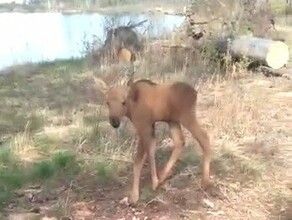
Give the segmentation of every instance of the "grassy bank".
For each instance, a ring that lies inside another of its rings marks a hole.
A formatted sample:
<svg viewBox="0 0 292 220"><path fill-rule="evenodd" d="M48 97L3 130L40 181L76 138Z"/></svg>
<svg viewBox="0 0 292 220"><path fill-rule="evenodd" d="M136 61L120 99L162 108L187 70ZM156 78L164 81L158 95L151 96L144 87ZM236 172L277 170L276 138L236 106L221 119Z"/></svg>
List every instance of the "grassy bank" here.
<svg viewBox="0 0 292 220"><path fill-rule="evenodd" d="M273 0L271 1L270 2L271 6L273 11L278 15L286 15L284 14L291 15L292 13L292 6L287 6L286 1L281 1Z"/></svg>
<svg viewBox="0 0 292 220"><path fill-rule="evenodd" d="M132 157L135 144L133 129L130 123L125 123L121 129L115 130L109 126L106 111L101 93L93 86L92 76L103 77L108 82L114 82L120 79L118 66L109 67L110 70L88 69L85 60L71 60L14 67L0 77L1 90L0 129L1 138L0 155L0 206L5 209L3 213L17 213L19 209L31 210L33 206L40 208L40 216L48 213L52 216L80 216L79 209L90 209L93 200L98 211L86 211L91 219L113 212L115 216L107 219L116 219L128 209L108 210L128 193L131 185ZM223 76L217 75L204 76L187 74L180 69L176 71L170 58L166 57L156 65L149 65L154 60L143 61L146 69L141 68L135 77L149 77L158 81L163 81L167 79L188 81L199 89L198 117L211 136L213 149L212 175L215 176L213 193L200 192L199 183L201 152L192 146L197 144L187 135L187 144L185 152L175 168L175 175L172 180L157 192L152 192L149 188L149 171L146 167L141 188L141 207L148 216L154 215L152 203L156 202L161 214L174 216L180 213L193 218L199 213L207 213L204 203L197 203L204 198L215 204L210 215L220 211L223 219L230 219L230 216L247 219L284 216L289 216L288 208L290 193L286 180L285 171L291 169L285 162L289 154L285 145L289 130L285 129L280 121L284 119L288 107L273 96L278 92L287 93L292 86L284 80L266 80L260 77L251 76L242 70L235 74ZM166 126L162 123L157 125L158 149L157 162L160 168L170 155L168 136ZM50 208L42 209L44 203ZM180 183L188 184L181 188ZM165 202L169 205L166 212ZM233 204L238 208L234 212ZM260 205L254 206L254 202Z"/></svg>
<svg viewBox="0 0 292 220"><path fill-rule="evenodd" d="M117 147L116 142L112 140L104 130L110 128L104 122L106 114L98 112L102 103L97 91L86 80L86 75L80 74L84 71L83 60L70 60L68 61L59 61L52 63L46 63L13 67L4 75L0 75L0 82L1 86L0 93L1 98L0 123L1 144L0 151L0 205L2 209L15 195L15 189L34 184L55 184L59 181L63 184L68 184L79 176L89 171L101 180L111 178L111 167L115 165L111 162L117 153L121 159L122 155L129 156L122 146ZM127 142L127 136L119 135L121 141Z"/></svg>

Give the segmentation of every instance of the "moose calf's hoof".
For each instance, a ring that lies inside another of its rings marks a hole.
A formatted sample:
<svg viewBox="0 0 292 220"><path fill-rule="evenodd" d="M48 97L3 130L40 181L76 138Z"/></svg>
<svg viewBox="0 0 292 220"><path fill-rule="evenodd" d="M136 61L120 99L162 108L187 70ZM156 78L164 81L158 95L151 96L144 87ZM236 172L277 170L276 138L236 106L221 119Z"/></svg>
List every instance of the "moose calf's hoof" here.
<svg viewBox="0 0 292 220"><path fill-rule="evenodd" d="M210 179L203 179L201 183L201 186L203 190L205 190L209 188L211 184Z"/></svg>
<svg viewBox="0 0 292 220"><path fill-rule="evenodd" d="M154 190L154 191L158 188L159 184L159 182L158 177L156 180L152 181L152 190Z"/></svg>
<svg viewBox="0 0 292 220"><path fill-rule="evenodd" d="M132 194L130 198L129 204L132 206L135 206L137 203L139 199L139 195L135 194Z"/></svg>
<svg viewBox="0 0 292 220"><path fill-rule="evenodd" d="M159 182L159 184L161 184L165 182L165 180L169 179L173 174L173 172L171 169L166 175L164 171L160 171L158 174Z"/></svg>
<svg viewBox="0 0 292 220"><path fill-rule="evenodd" d="M119 201L120 206L121 205L128 206L130 205L129 198L127 197L125 197Z"/></svg>

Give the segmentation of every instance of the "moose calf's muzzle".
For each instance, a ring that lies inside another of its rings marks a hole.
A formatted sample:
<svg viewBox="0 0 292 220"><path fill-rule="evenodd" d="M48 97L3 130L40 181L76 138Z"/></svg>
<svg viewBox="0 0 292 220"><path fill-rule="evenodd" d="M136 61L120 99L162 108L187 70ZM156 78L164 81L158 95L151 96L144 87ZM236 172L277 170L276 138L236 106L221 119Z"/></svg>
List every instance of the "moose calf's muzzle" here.
<svg viewBox="0 0 292 220"><path fill-rule="evenodd" d="M117 117L109 117L109 121L112 126L112 127L117 128L120 126L120 119Z"/></svg>

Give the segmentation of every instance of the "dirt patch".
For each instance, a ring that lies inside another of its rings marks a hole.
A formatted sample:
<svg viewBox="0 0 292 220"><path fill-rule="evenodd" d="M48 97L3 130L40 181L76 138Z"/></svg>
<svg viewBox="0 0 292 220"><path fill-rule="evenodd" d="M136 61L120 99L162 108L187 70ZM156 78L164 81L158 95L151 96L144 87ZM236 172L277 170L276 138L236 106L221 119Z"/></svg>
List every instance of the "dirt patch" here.
<svg viewBox="0 0 292 220"><path fill-rule="evenodd" d="M151 180L147 162L143 169L140 188L141 197L137 207L128 207L119 202L130 194L132 176L132 163L128 164L118 176L101 178L95 174L85 172L70 181L59 181L53 185L45 184L38 187L26 187L11 204L6 207L4 219L28 219L19 215L27 216L31 219L40 219L45 216L49 218L82 220L86 219L133 220L151 219L156 220L167 219L171 220L186 219L276 219L281 216L287 219L291 216L289 205L291 193L290 179L292 154L291 147L292 140L291 125L291 83L288 79L278 78L253 77L234 81L225 81L201 86L198 107L198 115L201 123L212 135L213 150L212 173L213 188L203 192L200 186L201 173L200 168L201 153L196 143L187 135L187 145L180 161L176 164L174 175L154 193L151 189ZM171 143L159 148L157 159L160 167L169 156Z"/></svg>

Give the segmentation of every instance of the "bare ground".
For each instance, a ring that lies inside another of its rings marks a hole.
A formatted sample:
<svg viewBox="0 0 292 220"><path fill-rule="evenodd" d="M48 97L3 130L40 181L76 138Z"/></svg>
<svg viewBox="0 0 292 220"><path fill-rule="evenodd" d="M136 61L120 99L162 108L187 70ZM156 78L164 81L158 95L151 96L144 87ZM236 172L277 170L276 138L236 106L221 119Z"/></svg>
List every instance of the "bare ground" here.
<svg viewBox="0 0 292 220"><path fill-rule="evenodd" d="M47 219L72 219L76 220L107 219L111 220L164 219L174 220L183 219L292 219L292 184L291 180L292 170L292 85L290 79L282 78L267 78L260 76L249 76L236 80L220 80L197 85L199 92L198 115L201 122L211 135L213 148L212 175L213 187L206 192L200 189L200 150L189 136L187 132L188 139L186 149L181 159L176 166L174 174L168 181L155 192L151 190L149 169L145 163L141 180L141 198L137 208L129 207L119 202L129 195L132 176L132 165L130 160L125 169L117 177L106 180L100 180L90 173L84 173L77 178L66 184L61 180L51 185L31 186L21 190L20 195L5 210L4 219ZM171 142L166 138L159 147L157 156L159 165L166 159L170 152Z"/></svg>

